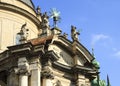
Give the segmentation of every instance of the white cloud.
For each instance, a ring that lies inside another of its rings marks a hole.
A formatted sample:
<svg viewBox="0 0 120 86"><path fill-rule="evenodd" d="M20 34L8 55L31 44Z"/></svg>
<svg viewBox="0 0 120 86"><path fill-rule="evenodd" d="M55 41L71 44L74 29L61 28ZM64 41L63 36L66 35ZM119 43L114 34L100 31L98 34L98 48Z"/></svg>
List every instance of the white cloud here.
<svg viewBox="0 0 120 86"><path fill-rule="evenodd" d="M116 48L112 48L112 49L115 53L118 49Z"/></svg>
<svg viewBox="0 0 120 86"><path fill-rule="evenodd" d="M91 45L94 46L97 42L102 41L108 39L110 39L110 37L106 35L102 34L95 34L97 35L93 35L92 38Z"/></svg>
<svg viewBox="0 0 120 86"><path fill-rule="evenodd" d="M120 51L117 51L114 55L115 57L119 57L120 59Z"/></svg>

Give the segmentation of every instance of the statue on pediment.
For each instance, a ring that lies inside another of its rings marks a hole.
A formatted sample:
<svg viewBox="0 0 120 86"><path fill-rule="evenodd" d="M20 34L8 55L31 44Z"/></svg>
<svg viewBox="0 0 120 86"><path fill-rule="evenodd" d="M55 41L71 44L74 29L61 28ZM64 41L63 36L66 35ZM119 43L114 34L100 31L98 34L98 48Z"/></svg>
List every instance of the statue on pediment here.
<svg viewBox="0 0 120 86"><path fill-rule="evenodd" d="M73 41L78 41L78 35L80 35L80 34L77 30L76 32L76 27L72 25L71 28L71 37Z"/></svg>

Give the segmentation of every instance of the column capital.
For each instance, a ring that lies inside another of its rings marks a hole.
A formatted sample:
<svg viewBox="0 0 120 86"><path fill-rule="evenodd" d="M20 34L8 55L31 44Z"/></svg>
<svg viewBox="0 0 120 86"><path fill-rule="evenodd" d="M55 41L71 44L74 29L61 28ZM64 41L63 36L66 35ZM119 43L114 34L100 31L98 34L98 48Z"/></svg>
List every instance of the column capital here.
<svg viewBox="0 0 120 86"><path fill-rule="evenodd" d="M31 65L30 63L30 70L32 70L41 69L41 68L40 64L36 63L32 63Z"/></svg>
<svg viewBox="0 0 120 86"><path fill-rule="evenodd" d="M35 59L31 62L30 63L30 70L42 69L41 68L41 67L39 59Z"/></svg>
<svg viewBox="0 0 120 86"><path fill-rule="evenodd" d="M54 79L54 76L52 70L49 66L45 66L42 71L41 74L42 72L42 77L45 78L50 79Z"/></svg>
<svg viewBox="0 0 120 86"><path fill-rule="evenodd" d="M29 69L29 64L26 58L27 57L21 57L23 58L19 58L18 61L18 69L16 69L16 72L19 74L29 74L30 70Z"/></svg>

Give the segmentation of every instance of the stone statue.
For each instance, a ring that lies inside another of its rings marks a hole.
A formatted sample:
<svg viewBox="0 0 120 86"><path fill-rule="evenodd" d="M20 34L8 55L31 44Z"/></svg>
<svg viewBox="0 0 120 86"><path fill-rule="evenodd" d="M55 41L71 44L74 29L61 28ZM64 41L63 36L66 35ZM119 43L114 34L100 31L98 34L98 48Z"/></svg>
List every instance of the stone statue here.
<svg viewBox="0 0 120 86"><path fill-rule="evenodd" d="M64 33L63 34L63 35L66 39L68 36L68 34Z"/></svg>
<svg viewBox="0 0 120 86"><path fill-rule="evenodd" d="M80 33L76 31L76 27L75 26L71 26L71 37L73 41L78 41L78 35L80 35Z"/></svg>
<svg viewBox="0 0 120 86"><path fill-rule="evenodd" d="M30 30L25 28L27 24L28 23L26 23L22 25L21 28L20 32L16 34L19 35L19 39L17 39L19 42L19 44L25 43L27 39L28 35L28 31Z"/></svg>
<svg viewBox="0 0 120 86"><path fill-rule="evenodd" d="M41 17L42 21L41 23L41 27L40 28L42 29L39 29L39 34L38 35L39 37L44 36L52 35L51 34L50 26L49 23L49 19L48 21L49 17L47 14L47 12L46 12L44 13L43 13Z"/></svg>
<svg viewBox="0 0 120 86"><path fill-rule="evenodd" d="M41 10L39 6L38 6L36 10L38 15L41 15Z"/></svg>
<svg viewBox="0 0 120 86"><path fill-rule="evenodd" d="M47 12L45 12L42 16L42 27L45 28L49 27L49 19L48 21L49 17L47 14Z"/></svg>

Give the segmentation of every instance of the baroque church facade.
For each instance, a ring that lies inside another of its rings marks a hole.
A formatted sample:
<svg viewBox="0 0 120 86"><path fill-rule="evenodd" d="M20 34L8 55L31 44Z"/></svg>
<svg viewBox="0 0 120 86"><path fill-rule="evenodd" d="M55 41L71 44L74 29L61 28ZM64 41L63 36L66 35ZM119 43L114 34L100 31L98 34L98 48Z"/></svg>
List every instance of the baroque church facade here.
<svg viewBox="0 0 120 86"><path fill-rule="evenodd" d="M71 33L72 41L71 41L67 38L67 34L61 34L62 32L56 25L57 20L58 16L53 15L54 27L52 28L50 27L49 22L49 17L46 13L42 13L41 14L39 6L35 11L35 9L34 5L31 0L0 0L0 86L91 86L91 81L95 79L99 74L99 66L94 57L78 40L78 36L80 33L76 31L76 27L72 26L71 27Z"/></svg>

